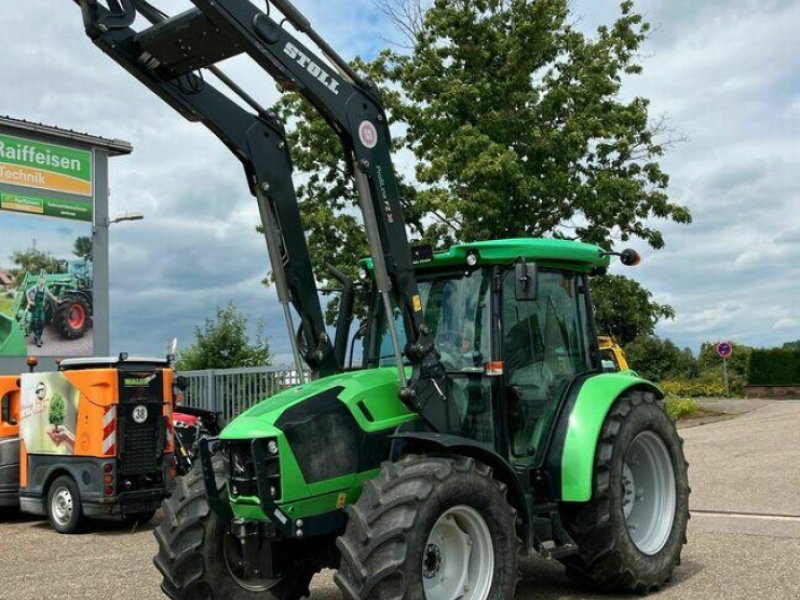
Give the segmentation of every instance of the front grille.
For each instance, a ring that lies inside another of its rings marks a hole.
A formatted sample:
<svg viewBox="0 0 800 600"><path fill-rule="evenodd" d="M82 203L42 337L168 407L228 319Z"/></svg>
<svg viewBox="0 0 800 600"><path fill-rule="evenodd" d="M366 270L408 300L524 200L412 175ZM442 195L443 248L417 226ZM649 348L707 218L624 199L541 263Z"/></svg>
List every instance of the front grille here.
<svg viewBox="0 0 800 600"><path fill-rule="evenodd" d="M120 423L122 443L120 455L120 470L123 475L131 475L150 474L161 471L162 463L163 439L164 433L163 429L164 423L161 413L161 404L146 404L148 415L146 421L142 423L137 423L132 416L136 406L130 405L121 406L124 416Z"/></svg>
<svg viewBox="0 0 800 600"><path fill-rule="evenodd" d="M233 497L255 497L259 496L256 468L256 460L253 454L251 441L234 441L228 442L228 451L230 478L230 492ZM277 445L277 441L269 439L261 439L254 442L257 446L257 453L261 458L259 472L266 483L271 499L277 502L281 497L280 464L279 454L268 451L271 444Z"/></svg>

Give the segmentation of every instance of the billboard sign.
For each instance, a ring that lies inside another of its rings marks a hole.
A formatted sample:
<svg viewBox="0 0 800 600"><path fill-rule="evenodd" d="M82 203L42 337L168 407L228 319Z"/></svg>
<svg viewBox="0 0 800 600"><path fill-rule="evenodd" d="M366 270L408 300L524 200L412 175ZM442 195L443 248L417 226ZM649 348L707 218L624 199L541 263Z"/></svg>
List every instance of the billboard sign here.
<svg viewBox="0 0 800 600"><path fill-rule="evenodd" d="M36 140L22 135L0 132L0 357L48 356L53 357L92 356L93 350L94 269L93 265L95 168L93 150Z"/></svg>
<svg viewBox="0 0 800 600"><path fill-rule="evenodd" d="M24 137L0 134L0 183L15 186L50 191L91 198L93 194L93 163L91 151L32 140Z"/></svg>

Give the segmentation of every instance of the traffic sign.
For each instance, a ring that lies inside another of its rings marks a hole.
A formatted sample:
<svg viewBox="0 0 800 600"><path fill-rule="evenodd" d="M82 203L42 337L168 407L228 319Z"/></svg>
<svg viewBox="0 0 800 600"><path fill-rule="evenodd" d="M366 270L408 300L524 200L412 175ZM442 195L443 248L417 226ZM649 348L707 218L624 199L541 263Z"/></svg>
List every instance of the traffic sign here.
<svg viewBox="0 0 800 600"><path fill-rule="evenodd" d="M730 342L725 341L717 344L716 347L716 352L721 358L726 359L730 357L732 353L733 348Z"/></svg>

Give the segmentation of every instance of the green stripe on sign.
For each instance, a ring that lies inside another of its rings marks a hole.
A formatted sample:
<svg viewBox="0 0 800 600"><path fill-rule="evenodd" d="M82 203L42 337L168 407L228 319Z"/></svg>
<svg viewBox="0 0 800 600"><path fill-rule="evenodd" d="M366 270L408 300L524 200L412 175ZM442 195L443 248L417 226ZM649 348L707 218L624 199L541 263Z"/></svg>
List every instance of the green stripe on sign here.
<svg viewBox="0 0 800 600"><path fill-rule="evenodd" d="M0 135L0 163L15 165L66 175L90 183L92 179L92 152L53 144L34 141L29 139L15 136Z"/></svg>
<svg viewBox="0 0 800 600"><path fill-rule="evenodd" d="M41 215L87 222L93 222L93 205L89 202L85 202L26 196L4 193L0 193L0 210L29 214Z"/></svg>

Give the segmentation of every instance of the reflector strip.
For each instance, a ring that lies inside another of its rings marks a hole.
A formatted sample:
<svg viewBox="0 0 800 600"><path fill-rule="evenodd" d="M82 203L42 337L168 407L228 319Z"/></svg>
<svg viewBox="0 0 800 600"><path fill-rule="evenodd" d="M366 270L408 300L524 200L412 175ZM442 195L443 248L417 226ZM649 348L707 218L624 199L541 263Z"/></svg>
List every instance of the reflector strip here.
<svg viewBox="0 0 800 600"><path fill-rule="evenodd" d="M107 406L105 410L103 422L103 439L102 454L109 456L114 456L116 453L116 439L117 411L116 406Z"/></svg>

